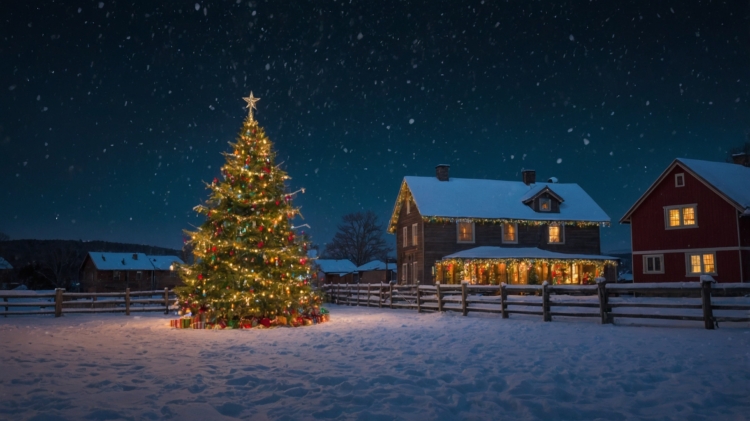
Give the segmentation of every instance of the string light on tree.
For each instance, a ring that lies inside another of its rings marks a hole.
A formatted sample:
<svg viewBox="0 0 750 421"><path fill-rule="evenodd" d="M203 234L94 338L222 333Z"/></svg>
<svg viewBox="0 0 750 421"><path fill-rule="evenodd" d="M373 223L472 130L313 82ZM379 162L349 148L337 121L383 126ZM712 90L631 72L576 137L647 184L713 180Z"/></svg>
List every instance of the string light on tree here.
<svg viewBox="0 0 750 421"><path fill-rule="evenodd" d="M292 204L293 197L305 189L289 193L286 188L287 174L276 165L272 143L253 116L259 100L252 93L244 99L247 104L248 112L236 142L229 142L230 152L224 154L226 161L221 170L222 179L216 178L206 187L210 192L208 201L193 208L207 219L195 232L186 232L194 251L194 264L181 266L179 273L185 285L175 289L182 312L205 316L207 322L243 323L250 320L287 320L314 312L321 300L310 288L310 263L307 257L308 237L303 233L296 234L291 220L300 213Z"/></svg>

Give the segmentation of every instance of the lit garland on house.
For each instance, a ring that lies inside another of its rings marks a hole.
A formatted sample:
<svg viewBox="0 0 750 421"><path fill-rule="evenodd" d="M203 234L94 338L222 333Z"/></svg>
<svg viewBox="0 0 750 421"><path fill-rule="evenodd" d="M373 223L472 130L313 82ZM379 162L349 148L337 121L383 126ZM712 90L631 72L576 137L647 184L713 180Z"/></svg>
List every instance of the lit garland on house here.
<svg viewBox="0 0 750 421"><path fill-rule="evenodd" d="M594 266L595 272L592 277L603 275L606 266L616 266L617 262L613 260L571 259L521 258L485 258L461 259L457 258L438 261L435 265L437 280L443 281L447 273L452 273L451 277L460 280L467 280L473 284L477 283L484 273L488 273L489 284L497 284L497 273L494 269L494 266L505 265L507 273L506 277L512 276L513 272L518 273L519 270L540 270L544 264L549 270L556 265L567 267L571 265Z"/></svg>
<svg viewBox="0 0 750 421"><path fill-rule="evenodd" d="M591 221L569 220L551 220L547 219L541 220L517 219L507 218L485 218L463 217L454 217L432 216L422 215L422 221L426 223L444 224L460 222L470 222L482 225L499 224L515 224L531 226L541 226L553 224L581 227L610 227L610 221ZM401 207L411 195L408 186L404 180L399 191L387 231L392 234L396 232Z"/></svg>

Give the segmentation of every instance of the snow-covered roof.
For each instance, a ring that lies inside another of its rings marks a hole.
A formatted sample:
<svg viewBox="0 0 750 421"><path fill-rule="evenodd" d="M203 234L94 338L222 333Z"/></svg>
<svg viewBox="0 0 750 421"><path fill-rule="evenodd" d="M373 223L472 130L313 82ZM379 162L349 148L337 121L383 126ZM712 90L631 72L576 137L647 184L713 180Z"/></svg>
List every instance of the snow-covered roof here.
<svg viewBox="0 0 750 421"><path fill-rule="evenodd" d="M0 270L11 269L13 269L12 265L4 259L5 258L0 257Z"/></svg>
<svg viewBox="0 0 750 421"><path fill-rule="evenodd" d="M150 262L147 255L143 253L123 253L101 252L89 252L89 256L98 270L153 270L154 266Z"/></svg>
<svg viewBox="0 0 750 421"><path fill-rule="evenodd" d="M184 263L179 257L173 256L146 256L156 270L170 270L170 267L173 263L184 264Z"/></svg>
<svg viewBox="0 0 750 421"><path fill-rule="evenodd" d="M359 272L375 270L386 270L386 264L379 260L374 260L364 264L358 267L357 269ZM387 269L395 270L396 264L390 262Z"/></svg>
<svg viewBox="0 0 750 421"><path fill-rule="evenodd" d="M447 181L441 181L434 177L406 176L401 188L409 190L421 215L425 217L528 220L543 221L566 221L604 223L609 224L610 218L577 183L539 183L527 185L520 181L451 178ZM560 213L537 212L522 202L533 196L547 187L566 201L560 204ZM395 229L396 216L400 210L401 202L397 201L389 230Z"/></svg>
<svg viewBox="0 0 750 421"><path fill-rule="evenodd" d="M750 208L750 172L750 167L747 167L732 163L718 162L681 158L677 158L678 161L686 166L701 178L722 193L729 199L733 201L744 210Z"/></svg>
<svg viewBox="0 0 750 421"><path fill-rule="evenodd" d="M750 168L738 164L682 158L676 158L636 202L631 207L620 220L620 223L629 223L632 214L635 210L650 194L672 170L675 166L679 165L698 179L705 183L709 188L715 191L734 206L744 215L750 215L750 189L748 185L750 181Z"/></svg>
<svg viewBox="0 0 750 421"><path fill-rule="evenodd" d="M618 258L604 255L574 254L562 253L554 252L533 247L526 248L512 247L481 246L451 254L443 257L444 260L451 259L514 259L518 258L539 259L564 259L587 260L618 260Z"/></svg>
<svg viewBox="0 0 750 421"><path fill-rule="evenodd" d="M340 273L345 274L350 273L357 272L357 267L350 260L344 259L339 260L333 259L319 259L314 262L318 266L319 270L325 273Z"/></svg>

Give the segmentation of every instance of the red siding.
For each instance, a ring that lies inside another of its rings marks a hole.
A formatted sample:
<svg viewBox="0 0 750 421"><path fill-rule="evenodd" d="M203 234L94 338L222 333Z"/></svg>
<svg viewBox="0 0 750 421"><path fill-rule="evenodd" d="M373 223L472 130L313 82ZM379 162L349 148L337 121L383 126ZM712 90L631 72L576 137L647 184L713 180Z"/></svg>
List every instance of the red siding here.
<svg viewBox="0 0 750 421"><path fill-rule="evenodd" d="M649 194L631 216L634 282L662 282L696 280L696 277L686 277L685 252L664 253L664 274L643 274L643 252L658 252L662 250L677 250L710 249L725 247L738 247L738 211L720 196L686 171L678 164ZM664 206L696 204L697 228L666 229ZM717 276L714 277L720 282L740 282L740 259L738 251L716 251ZM675 177L676 173L685 173L685 187L675 187Z"/></svg>

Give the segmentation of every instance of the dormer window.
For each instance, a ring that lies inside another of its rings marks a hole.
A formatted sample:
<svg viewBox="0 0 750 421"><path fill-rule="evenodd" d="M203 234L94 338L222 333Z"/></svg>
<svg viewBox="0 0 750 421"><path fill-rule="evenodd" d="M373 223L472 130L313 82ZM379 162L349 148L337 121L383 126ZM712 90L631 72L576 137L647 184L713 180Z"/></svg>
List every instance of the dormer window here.
<svg viewBox="0 0 750 421"><path fill-rule="evenodd" d="M680 174L675 174L675 187L684 187L685 185L685 180L684 173L678 173Z"/></svg>
<svg viewBox="0 0 750 421"><path fill-rule="evenodd" d="M552 207L551 200L550 198L540 198L539 201L539 210L542 212L550 212Z"/></svg>

